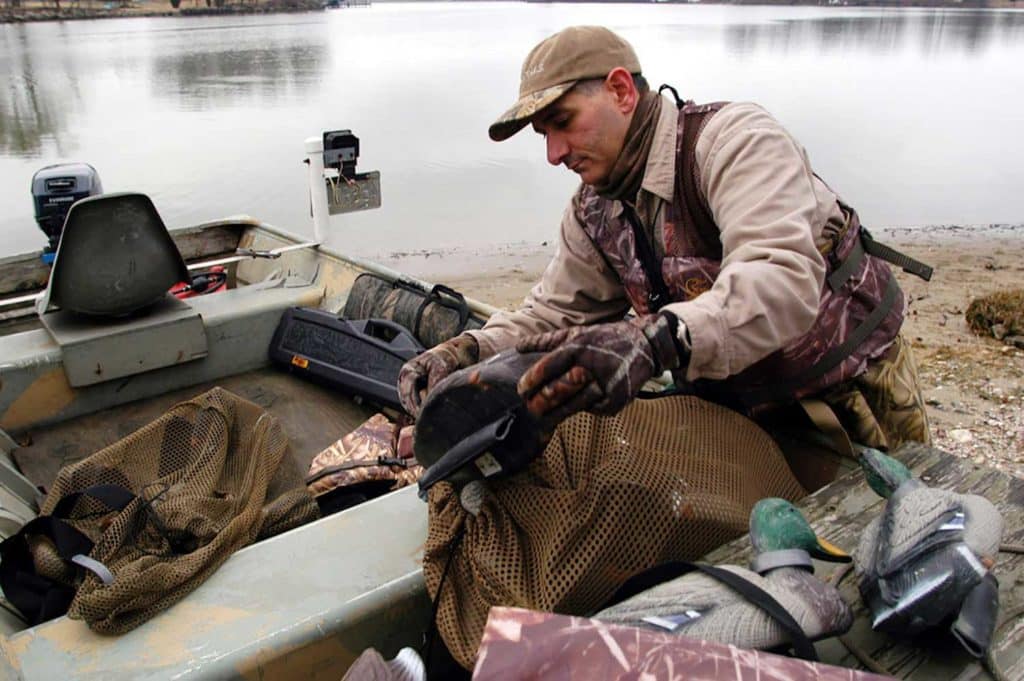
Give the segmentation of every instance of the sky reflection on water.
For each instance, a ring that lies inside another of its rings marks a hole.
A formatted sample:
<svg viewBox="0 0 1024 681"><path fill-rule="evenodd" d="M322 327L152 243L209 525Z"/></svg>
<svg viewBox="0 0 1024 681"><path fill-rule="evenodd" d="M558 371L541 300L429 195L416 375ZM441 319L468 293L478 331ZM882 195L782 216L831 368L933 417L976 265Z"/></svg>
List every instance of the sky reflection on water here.
<svg viewBox="0 0 1024 681"><path fill-rule="evenodd" d="M300 234L310 232L302 159L302 140L325 129L352 128L363 140L362 168L382 171L384 209L338 220L334 245L368 256L390 251L550 240L575 180L571 173L546 166L541 140L527 132L499 145L486 139L486 126L515 99L520 61L532 43L571 23L605 23L634 42L652 82L669 82L695 100L744 99L759 101L787 125L807 148L818 172L859 210L869 225L1024 221L1022 111L1024 12L657 5L559 5L510 3L394 4L297 15L109 20L0 26L0 170L5 208L0 216L1 254L24 251L43 243L33 223L29 181L33 170L49 163L80 159L96 166L108 191L131 190L149 192L170 227L246 212Z"/></svg>

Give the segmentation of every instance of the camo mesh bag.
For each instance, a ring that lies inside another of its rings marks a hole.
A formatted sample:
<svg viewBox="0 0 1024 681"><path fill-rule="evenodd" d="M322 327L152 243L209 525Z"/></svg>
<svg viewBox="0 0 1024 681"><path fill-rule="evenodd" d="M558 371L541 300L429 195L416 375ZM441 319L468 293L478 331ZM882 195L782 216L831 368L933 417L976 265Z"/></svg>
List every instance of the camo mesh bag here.
<svg viewBox="0 0 1024 681"><path fill-rule="evenodd" d="M597 610L630 575L670 560L691 560L747 531L750 508L761 498L775 496L795 500L804 494L774 442L752 422L737 413L694 397L679 396L635 401L613 418L580 413L560 425L546 450L527 470L509 479L489 481L477 515L468 514L449 483L438 484L429 495L429 530L423 570L430 595L435 598L446 564L451 560L439 601L437 625L446 645L460 664L471 669L490 607L500 605L579 615Z"/></svg>
<svg viewBox="0 0 1024 681"><path fill-rule="evenodd" d="M155 421L93 455L61 470L40 511L49 515L64 496L98 485L119 485L138 495L122 511L114 511L86 495L76 501L67 522L96 543L89 556L106 566L114 576L113 582L105 585L95 574L87 572L69 608L68 616L83 620L100 633L122 633L135 627L184 597L215 571L234 551L248 544L315 519L319 514L298 470L292 470L285 453L289 442L277 421L259 407L218 387L189 401L179 403ZM71 585L75 573L56 554L49 540L34 538L31 550L38 573Z"/></svg>

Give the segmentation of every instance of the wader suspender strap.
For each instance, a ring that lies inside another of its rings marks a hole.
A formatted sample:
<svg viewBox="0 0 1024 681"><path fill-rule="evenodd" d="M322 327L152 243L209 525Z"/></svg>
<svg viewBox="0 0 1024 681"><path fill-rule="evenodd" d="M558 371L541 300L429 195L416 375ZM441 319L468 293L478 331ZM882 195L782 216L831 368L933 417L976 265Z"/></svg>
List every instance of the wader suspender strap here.
<svg viewBox="0 0 1024 681"><path fill-rule="evenodd" d="M748 407L790 399L795 390L823 376L852 354L882 322L896 302L900 290L894 276L890 276L883 296L877 307L864 319L844 342L828 351L817 363L783 383L744 393L741 399ZM683 168L677 168L677 190L683 198L684 223L688 222L707 243L717 242L720 248L720 234L717 226L701 200L693 167L696 141L705 122L718 108L685 114L682 145ZM874 240L866 229L861 225L860 237L846 258L834 268L827 281L833 291L838 290L856 273L866 253L884 260L928 281L933 271L931 267ZM671 300L661 272L661 267L637 215L630 206L623 204L624 212L634 234L637 256L651 286L648 302L651 313L655 312ZM677 106L683 107L676 94Z"/></svg>
<svg viewBox="0 0 1024 681"><path fill-rule="evenodd" d="M684 561L673 561L656 566L631 577L620 587L602 609L621 602L648 589L696 570L706 574L736 591L751 603L757 606L774 620L790 636L792 649L797 657L810 661L818 661L815 649L803 630L789 612L768 592L740 575L716 566Z"/></svg>
<svg viewBox="0 0 1024 681"><path fill-rule="evenodd" d="M876 241L866 229L861 225L861 236L842 263L836 267L828 278L828 284L833 291L838 291L857 270L866 252L889 263L900 267L906 272L917 276L926 281L930 281L933 272L933 268L890 247Z"/></svg>
<svg viewBox="0 0 1024 681"><path fill-rule="evenodd" d="M636 254L647 277L650 284L650 292L648 296L648 304L649 312L654 313L671 301L667 287L664 281L660 267L650 242L635 210L623 202L624 213L632 228L634 236Z"/></svg>
<svg viewBox="0 0 1024 681"><path fill-rule="evenodd" d="M786 380L761 389L747 391L742 394L742 401L749 406L789 399L797 389L823 376L849 356L858 346L862 344L881 323L894 304L900 291L895 276L890 275L882 300L854 330L847 339L830 350L814 365Z"/></svg>
<svg viewBox="0 0 1024 681"><path fill-rule="evenodd" d="M624 214L632 228L637 256L651 286L651 292L648 296L649 312L655 312L672 301L662 275L661 267L651 243L634 209L623 202ZM677 170L677 189L683 197L682 207L701 236L707 243L718 243L720 238L717 226L700 199L696 184L694 167ZM683 157L690 166L694 163L694 150L696 142L705 120L716 111L717 107L713 110L685 114L684 133L682 142L684 151ZM671 92L679 109L693 102L681 100L673 87L662 84L658 94L667 89ZM717 256L721 257L720 244Z"/></svg>
<svg viewBox="0 0 1024 681"><path fill-rule="evenodd" d="M683 125L683 152L681 160L682 168L677 168L677 178L676 191L680 191L683 198L682 211L705 245L714 245L713 255L716 259L721 260L723 256L720 230L706 206L697 185L696 152L697 139L706 122L718 109L714 110L686 113Z"/></svg>
<svg viewBox="0 0 1024 681"><path fill-rule="evenodd" d="M745 404L752 406L787 399L796 389L821 377L848 357L860 344L864 342L883 320L895 303L900 290L895 277L891 274L881 301L844 342L828 351L817 363L783 383L745 393L742 398ZM844 260L835 267L826 282L833 291L838 291L858 269L866 253L898 266L907 272L929 281L933 272L933 268L874 240L865 227L861 226L860 236ZM814 414L807 412L814 422L819 423ZM827 434L832 429L822 428Z"/></svg>
<svg viewBox="0 0 1024 681"><path fill-rule="evenodd" d="M811 421L830 441L835 451L851 460L856 460L858 455L846 430L842 425L832 408L825 401L818 399L803 399L798 402L805 413Z"/></svg>
<svg viewBox="0 0 1024 681"><path fill-rule="evenodd" d="M77 589L38 574L29 545L29 538L35 536L49 537L60 559L95 572L110 574L106 567L88 557L94 545L88 537L63 520L70 512L81 497L88 496L99 501L114 511L122 511L136 496L125 488L115 485L98 485L65 496L58 502L51 515L35 518L0 544L0 584L6 597L24 616L29 625L34 625L65 614L75 595Z"/></svg>

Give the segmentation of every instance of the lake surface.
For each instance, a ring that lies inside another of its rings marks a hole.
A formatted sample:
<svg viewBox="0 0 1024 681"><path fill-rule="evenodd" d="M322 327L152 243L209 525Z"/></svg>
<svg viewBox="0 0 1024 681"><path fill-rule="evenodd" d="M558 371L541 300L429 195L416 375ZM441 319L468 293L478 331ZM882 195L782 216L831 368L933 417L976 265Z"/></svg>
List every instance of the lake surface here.
<svg viewBox="0 0 1024 681"><path fill-rule="evenodd" d="M151 196L170 228L244 212L299 234L311 234L302 141L327 129L351 128L362 140L361 170L381 170L384 205L381 210L333 218L331 245L362 255L464 246L473 247L550 240L576 180L568 171L546 165L542 139L529 131L498 145L487 138L486 128L516 97L520 62L533 44L567 24L599 23L618 31L635 45L651 83L669 82L695 101L754 100L770 109L805 144L817 171L858 210L867 225L1024 222L1024 12L1002 11L729 6L484 3L393 3L315 13L233 17L127 19L0 25L0 255L36 249L45 242L33 219L29 179L42 165L78 159L96 166L106 191L143 191Z"/></svg>

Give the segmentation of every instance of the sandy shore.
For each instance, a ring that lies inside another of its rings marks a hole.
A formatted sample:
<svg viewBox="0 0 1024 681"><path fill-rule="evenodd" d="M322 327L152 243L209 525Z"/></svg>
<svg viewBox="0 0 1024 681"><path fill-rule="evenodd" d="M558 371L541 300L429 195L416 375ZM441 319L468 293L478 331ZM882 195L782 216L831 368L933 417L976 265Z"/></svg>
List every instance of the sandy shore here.
<svg viewBox="0 0 1024 681"><path fill-rule="evenodd" d="M1024 287L1024 225L990 225L982 226L938 226L874 230L875 238L935 267L935 275L929 283L899 272L899 278L909 302L904 332L916 350L935 445L980 464L991 465L1018 476L1024 476L1024 351L991 339L975 336L968 328L963 314L972 299L994 291ZM511 244L492 250L460 250L400 253L380 259L391 267L434 281L446 283L470 296L499 307L514 308L540 276L553 250L552 242Z"/></svg>

